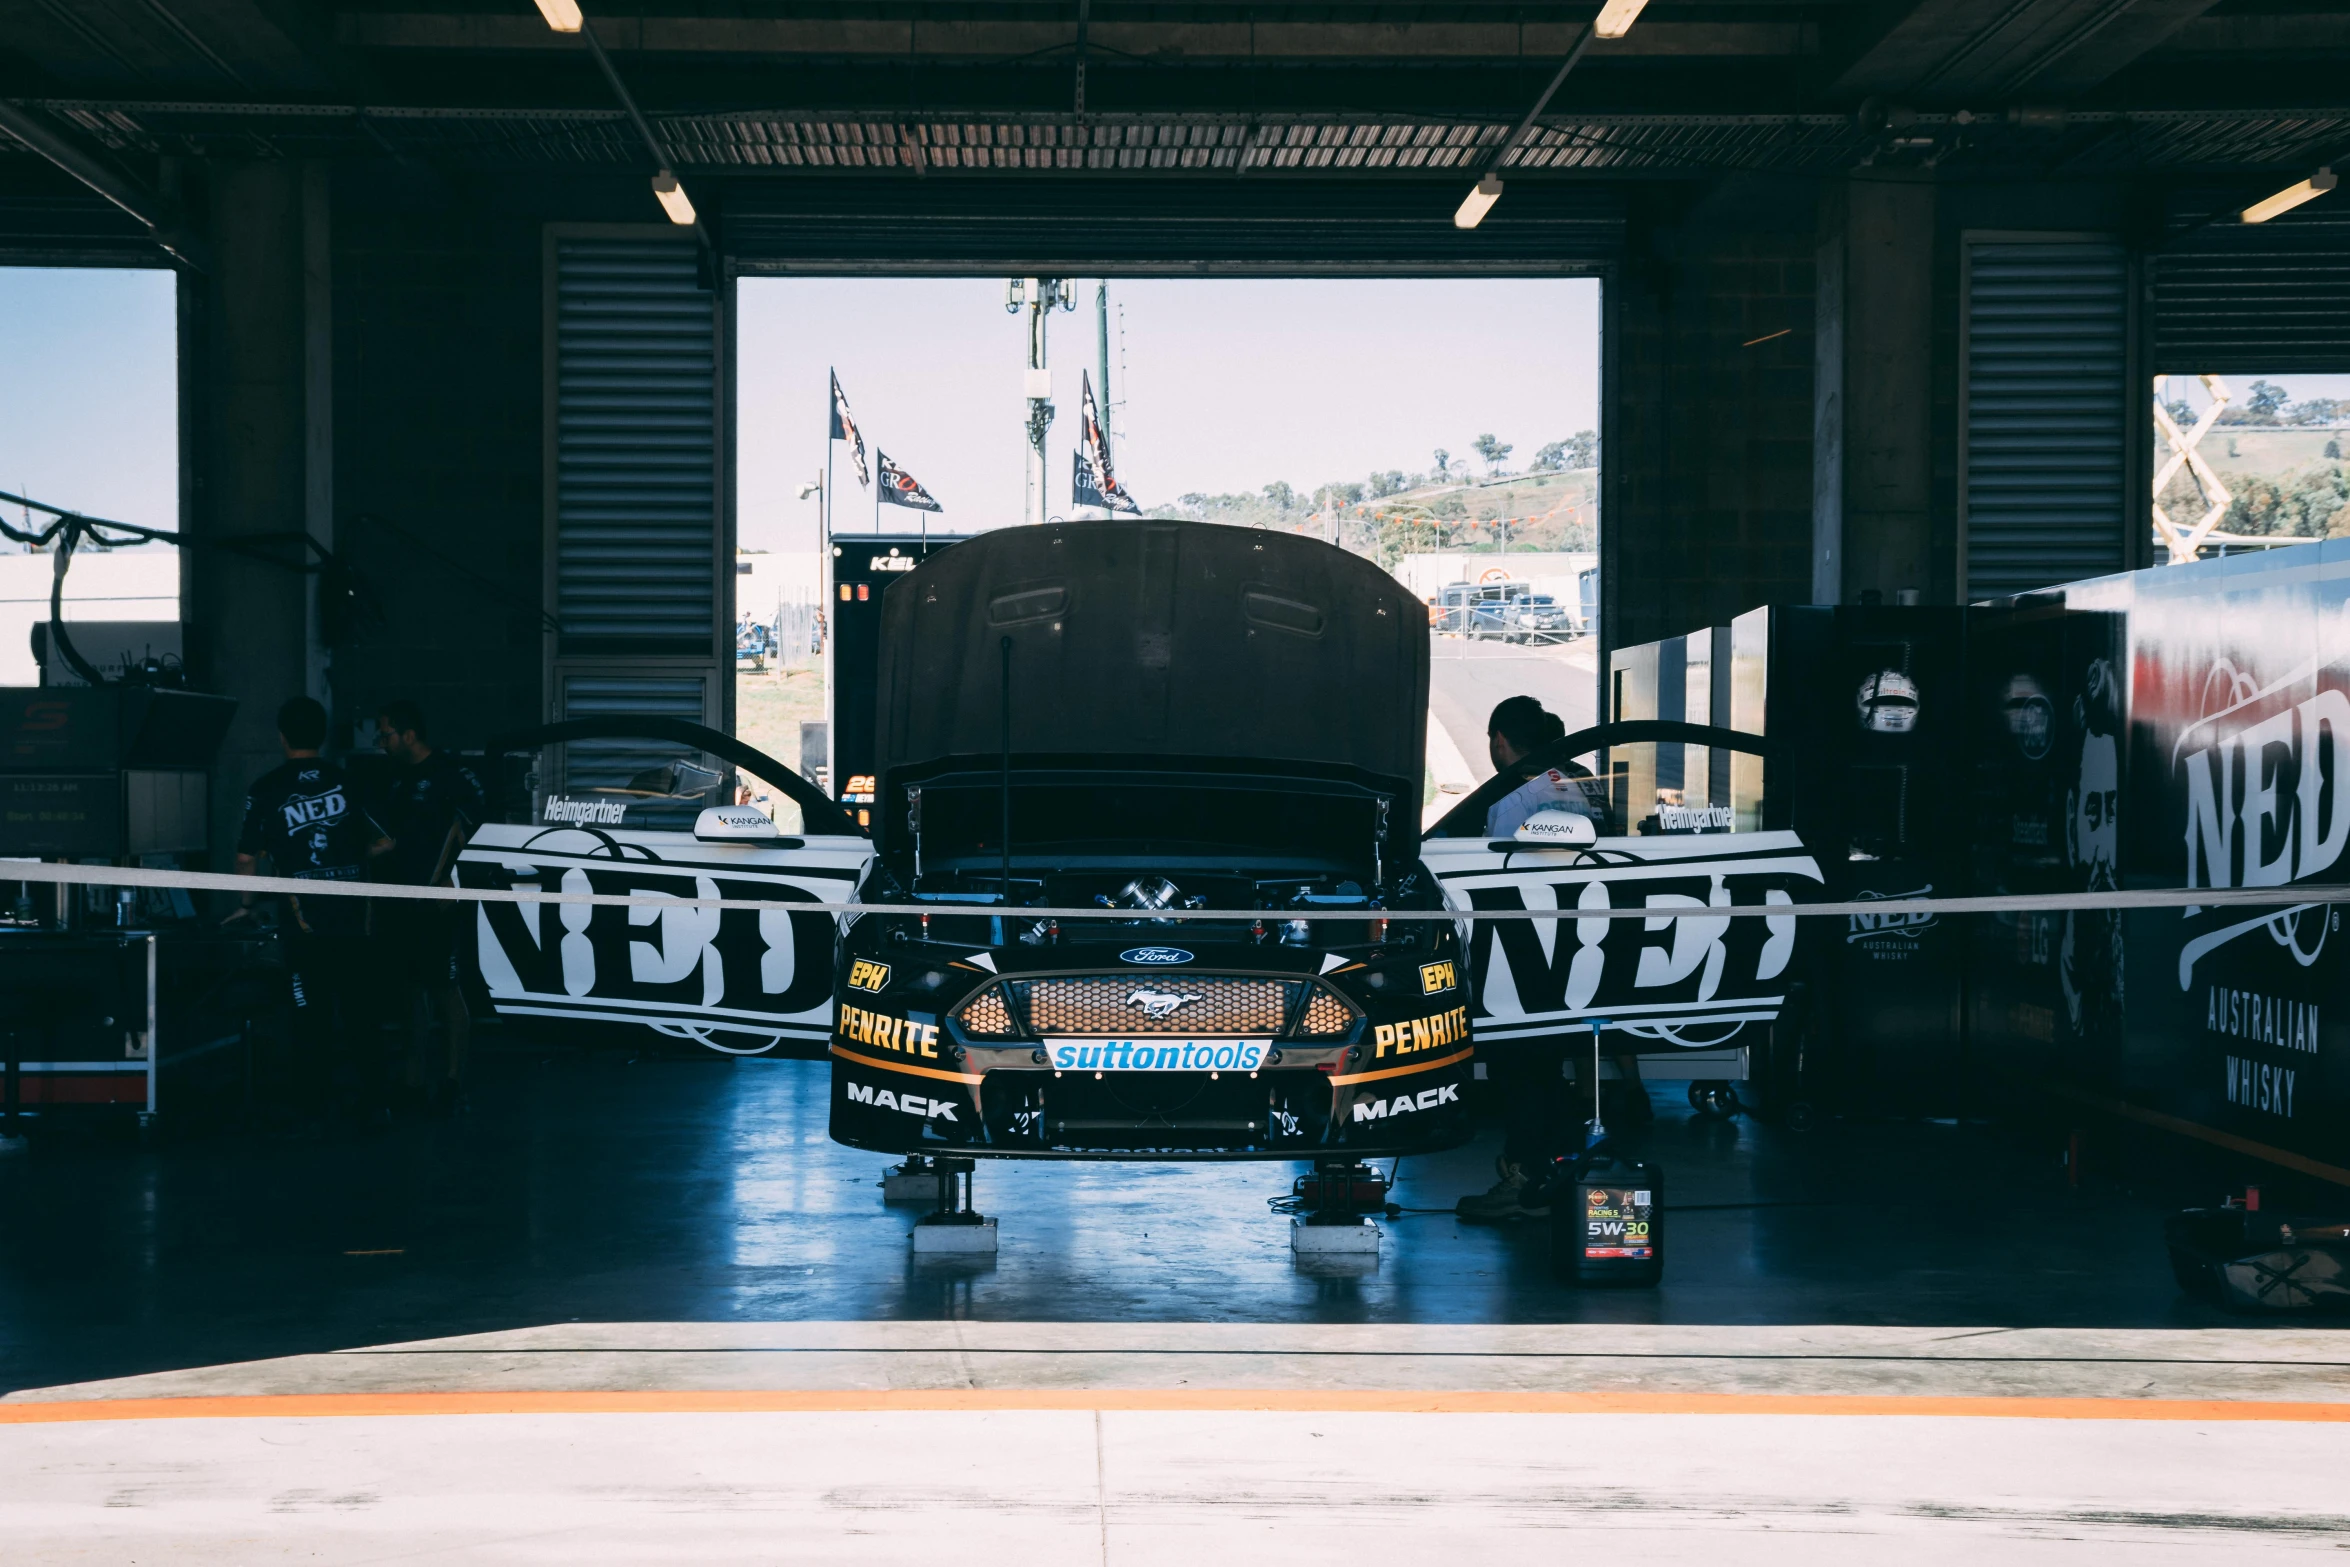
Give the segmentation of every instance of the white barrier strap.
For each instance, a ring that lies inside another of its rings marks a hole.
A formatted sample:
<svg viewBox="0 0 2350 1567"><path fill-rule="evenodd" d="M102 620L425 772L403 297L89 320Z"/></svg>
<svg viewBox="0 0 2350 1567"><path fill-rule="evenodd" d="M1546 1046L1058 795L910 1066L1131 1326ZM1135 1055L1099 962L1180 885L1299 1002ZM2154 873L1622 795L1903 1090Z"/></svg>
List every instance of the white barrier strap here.
<svg viewBox="0 0 2350 1567"><path fill-rule="evenodd" d="M2350 903L2350 885L2206 889L2158 889L1917 899L1913 898L1656 908L1639 905L1591 909L1291 910L1144 910L930 904L872 904L827 900L783 900L418 886L138 868L0 861L0 880L113 887L137 887L458 903L573 904L626 907L743 909L866 915L937 915L1134 922L1231 921L1237 919L1336 921L1439 919L1482 920L1644 919L1925 915L2247 907L2286 912L2321 905ZM711 871L615 863L612 868L700 879ZM776 874L780 867L759 867L753 874Z"/></svg>

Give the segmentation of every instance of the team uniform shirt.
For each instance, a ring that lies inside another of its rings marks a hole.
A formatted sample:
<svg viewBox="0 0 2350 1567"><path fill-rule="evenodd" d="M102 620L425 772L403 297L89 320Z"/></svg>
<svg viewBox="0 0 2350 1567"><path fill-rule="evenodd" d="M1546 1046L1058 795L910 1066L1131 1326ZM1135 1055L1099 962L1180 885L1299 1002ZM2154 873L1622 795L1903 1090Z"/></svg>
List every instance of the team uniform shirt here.
<svg viewBox="0 0 2350 1567"><path fill-rule="evenodd" d="M463 837L485 818L484 791L476 772L436 750L420 762L401 769L384 803L385 824L396 845L391 857L399 881L422 886L435 881L452 826Z"/></svg>
<svg viewBox="0 0 2350 1567"><path fill-rule="evenodd" d="M348 778L341 768L318 758L291 759L256 780L247 794L237 852L269 859L271 875L312 880L361 880L364 873L367 847L383 835L376 823L356 804ZM365 928L365 905L361 899L323 896L302 904L302 922L318 933L351 933Z"/></svg>
<svg viewBox="0 0 2350 1567"><path fill-rule="evenodd" d="M1485 832L1487 839L1510 839L1527 819L1543 809L1562 809L1591 819L1596 829L1604 825L1604 813L1585 791L1590 780L1573 777L1556 768L1538 773L1494 803L1487 813Z"/></svg>

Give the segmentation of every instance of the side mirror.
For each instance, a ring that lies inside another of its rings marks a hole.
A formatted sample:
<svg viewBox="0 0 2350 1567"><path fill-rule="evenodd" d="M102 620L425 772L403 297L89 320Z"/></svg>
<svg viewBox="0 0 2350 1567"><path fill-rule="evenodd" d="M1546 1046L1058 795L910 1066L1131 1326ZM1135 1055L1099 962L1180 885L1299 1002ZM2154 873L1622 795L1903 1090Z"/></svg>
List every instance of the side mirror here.
<svg viewBox="0 0 2350 1567"><path fill-rule="evenodd" d="M1552 848L1576 848L1590 846L1596 842L1596 830L1591 820L1582 814L1557 808L1547 808L1535 812L1515 831L1514 840L1521 844Z"/></svg>
<svg viewBox="0 0 2350 1567"><path fill-rule="evenodd" d="M770 843L783 836L772 819L755 807L744 805L706 807L700 812L695 824L694 835L698 840L709 842Z"/></svg>

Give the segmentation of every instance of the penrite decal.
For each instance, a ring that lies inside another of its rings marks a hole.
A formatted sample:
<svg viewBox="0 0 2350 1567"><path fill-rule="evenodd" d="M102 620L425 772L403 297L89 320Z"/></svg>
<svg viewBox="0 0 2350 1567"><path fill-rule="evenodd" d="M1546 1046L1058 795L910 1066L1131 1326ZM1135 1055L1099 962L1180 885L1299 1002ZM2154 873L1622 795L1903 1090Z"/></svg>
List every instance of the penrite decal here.
<svg viewBox="0 0 2350 1567"><path fill-rule="evenodd" d="M1469 1038L1468 1013L1466 1007L1457 1007L1441 1014L1392 1024L1377 1024L1374 1028L1374 1058L1409 1055L1462 1042Z"/></svg>

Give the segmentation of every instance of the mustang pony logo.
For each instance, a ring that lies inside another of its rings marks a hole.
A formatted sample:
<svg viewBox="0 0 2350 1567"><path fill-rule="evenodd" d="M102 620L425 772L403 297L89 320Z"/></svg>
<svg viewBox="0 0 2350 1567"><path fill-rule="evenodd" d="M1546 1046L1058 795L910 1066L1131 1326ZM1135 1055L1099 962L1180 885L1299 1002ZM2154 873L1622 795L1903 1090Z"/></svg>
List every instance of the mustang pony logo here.
<svg viewBox="0 0 2350 1567"><path fill-rule="evenodd" d="M1146 1017L1154 1021L1167 1019L1184 1006L1201 999L1199 995L1148 989L1138 989L1126 1001L1127 1006L1141 1006Z"/></svg>

